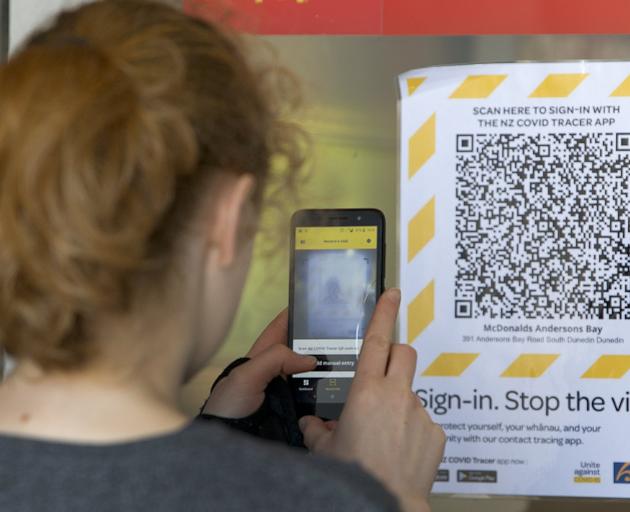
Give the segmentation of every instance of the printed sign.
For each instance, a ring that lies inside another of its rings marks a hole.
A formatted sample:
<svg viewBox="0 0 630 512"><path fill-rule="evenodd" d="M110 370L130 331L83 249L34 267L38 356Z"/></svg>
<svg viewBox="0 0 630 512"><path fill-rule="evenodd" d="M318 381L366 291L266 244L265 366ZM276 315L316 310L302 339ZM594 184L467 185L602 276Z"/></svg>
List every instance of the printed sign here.
<svg viewBox="0 0 630 512"><path fill-rule="evenodd" d="M611 497L628 497L630 446L626 441L630 414L630 143L630 63L578 62L568 63L481 65L419 69L401 75L400 160L400 279L403 295L400 337L418 350L420 360L413 390L449 437L445 455L434 489L437 493Z"/></svg>

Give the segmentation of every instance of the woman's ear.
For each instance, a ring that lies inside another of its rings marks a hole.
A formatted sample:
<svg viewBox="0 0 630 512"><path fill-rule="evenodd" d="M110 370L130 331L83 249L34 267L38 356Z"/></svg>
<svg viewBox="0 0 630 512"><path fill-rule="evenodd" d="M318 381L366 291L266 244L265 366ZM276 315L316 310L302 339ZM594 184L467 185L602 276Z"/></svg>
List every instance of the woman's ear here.
<svg viewBox="0 0 630 512"><path fill-rule="evenodd" d="M218 251L218 264L223 267L229 267L235 259L238 251L239 234L243 224L251 219L243 218L252 213L248 207L256 182L254 177L248 173L237 177L227 179L221 184L219 193L215 195L217 199L216 207L213 212L211 237L210 242Z"/></svg>

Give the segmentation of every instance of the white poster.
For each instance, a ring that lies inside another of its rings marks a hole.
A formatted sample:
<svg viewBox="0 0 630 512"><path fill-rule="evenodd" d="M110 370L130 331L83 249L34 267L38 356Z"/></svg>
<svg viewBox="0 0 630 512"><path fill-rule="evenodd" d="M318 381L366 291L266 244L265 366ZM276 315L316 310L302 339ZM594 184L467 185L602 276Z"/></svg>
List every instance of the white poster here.
<svg viewBox="0 0 630 512"><path fill-rule="evenodd" d="M436 422L442 425L449 439L434 491L440 493L604 497L630 498L630 222L630 62L573 62L567 63L479 65L420 69L403 74L399 80L401 90L400 121L400 282L403 291L400 337L418 349L419 361L414 389Z"/></svg>

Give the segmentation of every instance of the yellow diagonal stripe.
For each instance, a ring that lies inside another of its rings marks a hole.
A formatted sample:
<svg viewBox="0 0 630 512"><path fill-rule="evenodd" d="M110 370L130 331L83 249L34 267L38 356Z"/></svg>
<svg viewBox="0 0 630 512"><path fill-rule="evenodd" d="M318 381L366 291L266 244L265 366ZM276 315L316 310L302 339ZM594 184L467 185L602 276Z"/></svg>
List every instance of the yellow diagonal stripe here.
<svg viewBox="0 0 630 512"><path fill-rule="evenodd" d="M433 280L408 304L407 319L407 323L408 343L412 343L430 324L434 318L434 307L435 285Z"/></svg>
<svg viewBox="0 0 630 512"><path fill-rule="evenodd" d="M552 365L559 356L559 354L522 354L516 358L508 368L502 373L501 377L524 378L538 378Z"/></svg>
<svg viewBox="0 0 630 512"><path fill-rule="evenodd" d="M621 379L630 369L630 355L602 355L582 376L582 378L615 379Z"/></svg>
<svg viewBox="0 0 630 512"><path fill-rule="evenodd" d="M424 82L426 79L426 77L414 77L407 79L407 81L408 95L412 95Z"/></svg>
<svg viewBox="0 0 630 512"><path fill-rule="evenodd" d="M436 115L434 113L412 136L409 140L408 151L408 168L409 166L408 174L409 178L416 174L435 152Z"/></svg>
<svg viewBox="0 0 630 512"><path fill-rule="evenodd" d="M456 377L461 375L477 358L480 355L477 353L443 353L438 356L422 374L424 376Z"/></svg>
<svg viewBox="0 0 630 512"><path fill-rule="evenodd" d="M582 82L589 74L583 73L577 73L575 74L549 74L530 95L530 98L547 98L568 97Z"/></svg>
<svg viewBox="0 0 630 512"><path fill-rule="evenodd" d="M451 94L450 98L455 99L481 99L489 97L494 91L505 79L508 75L470 75L463 81L455 91Z"/></svg>
<svg viewBox="0 0 630 512"><path fill-rule="evenodd" d="M408 261L410 261L425 247L428 242L432 240L435 234L435 197L433 197L423 207L411 220L408 225Z"/></svg>
<svg viewBox="0 0 630 512"><path fill-rule="evenodd" d="M612 97L626 97L630 96L630 74L611 94Z"/></svg>

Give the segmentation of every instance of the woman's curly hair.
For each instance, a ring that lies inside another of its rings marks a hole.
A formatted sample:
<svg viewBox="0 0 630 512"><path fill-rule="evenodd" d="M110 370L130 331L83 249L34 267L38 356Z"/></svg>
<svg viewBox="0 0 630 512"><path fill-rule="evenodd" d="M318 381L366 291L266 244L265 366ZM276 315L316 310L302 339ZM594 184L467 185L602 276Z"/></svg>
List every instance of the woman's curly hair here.
<svg viewBox="0 0 630 512"><path fill-rule="evenodd" d="M90 320L105 312L125 312L129 307L131 293L142 275L162 276L168 266L179 234L192 216L202 194L207 194L212 177L220 172L255 175L258 184L254 200L261 205L273 173L276 195L290 194L291 185L304 160L303 132L285 118L298 101L294 78L277 65L252 61L244 41L227 31L156 2L140 0L102 0L59 15L52 26L34 35L0 71L0 343L15 358L30 358L44 368L71 368L80 365L93 351L87 335Z"/></svg>

